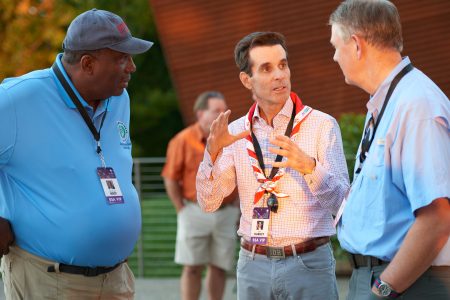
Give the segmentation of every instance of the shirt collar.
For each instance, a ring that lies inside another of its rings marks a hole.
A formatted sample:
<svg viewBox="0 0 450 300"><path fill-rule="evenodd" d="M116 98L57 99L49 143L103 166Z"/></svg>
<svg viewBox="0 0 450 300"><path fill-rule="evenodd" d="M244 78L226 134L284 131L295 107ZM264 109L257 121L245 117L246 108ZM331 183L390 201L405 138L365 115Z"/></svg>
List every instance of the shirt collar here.
<svg viewBox="0 0 450 300"><path fill-rule="evenodd" d="M194 125L194 133L197 140L201 142L204 137L203 136L203 132L199 123L200 122L196 122Z"/></svg>
<svg viewBox="0 0 450 300"><path fill-rule="evenodd" d="M369 113L371 114L375 113L376 116L381 109L383 104L388 90L392 81L395 77L404 67L410 63L410 59L406 55L402 60L391 72L381 84L373 96L370 97L370 99L366 105Z"/></svg>
<svg viewBox="0 0 450 300"><path fill-rule="evenodd" d="M73 84L66 71L61 61L63 53L59 53L56 57L55 62L71 88L72 88L75 94L80 101L83 107L88 109L92 109L86 101L82 97L77 90ZM59 94L69 108L76 109L75 105L52 69L50 67L50 71L53 76L58 89ZM107 101L102 100L96 110L96 116L106 110L111 111L111 102L108 106L106 105Z"/></svg>
<svg viewBox="0 0 450 300"><path fill-rule="evenodd" d="M293 102L291 98L289 97L285 103L283 107L277 115L275 116L274 121L280 116L284 116L288 118L290 118L292 114L293 104ZM257 121L258 120L261 118L259 110L259 106L257 103L253 117L253 122L255 121L255 117Z"/></svg>

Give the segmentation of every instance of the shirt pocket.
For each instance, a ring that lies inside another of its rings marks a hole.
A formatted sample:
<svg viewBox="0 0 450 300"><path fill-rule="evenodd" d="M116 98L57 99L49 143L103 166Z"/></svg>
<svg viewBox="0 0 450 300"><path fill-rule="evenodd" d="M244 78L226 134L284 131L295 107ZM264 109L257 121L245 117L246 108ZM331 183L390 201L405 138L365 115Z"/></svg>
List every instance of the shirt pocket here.
<svg viewBox="0 0 450 300"><path fill-rule="evenodd" d="M371 164L376 167L383 166L385 165L385 140L383 139L375 139L372 144L371 147L368 159L368 163Z"/></svg>
<svg viewBox="0 0 450 300"><path fill-rule="evenodd" d="M366 177L373 185L373 181L380 181L384 174L385 170L385 156L384 152L385 148L384 145L373 145L365 163L364 177Z"/></svg>

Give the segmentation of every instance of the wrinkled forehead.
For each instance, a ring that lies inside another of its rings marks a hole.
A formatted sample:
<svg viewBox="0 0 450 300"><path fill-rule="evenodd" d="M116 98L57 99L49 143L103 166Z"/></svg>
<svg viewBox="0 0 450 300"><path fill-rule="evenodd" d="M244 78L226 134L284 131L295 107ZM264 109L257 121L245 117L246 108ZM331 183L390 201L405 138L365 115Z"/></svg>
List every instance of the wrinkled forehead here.
<svg viewBox="0 0 450 300"><path fill-rule="evenodd" d="M331 36L330 41L333 45L335 41L342 40L343 42L347 42L350 36L348 29L347 29L341 24L337 23L333 23L331 27Z"/></svg>
<svg viewBox="0 0 450 300"><path fill-rule="evenodd" d="M277 64L283 60L287 60L286 52L281 45L277 44L278 45L264 46L259 46L252 48L249 52L249 57L251 65L256 67L263 64L270 63Z"/></svg>
<svg viewBox="0 0 450 300"><path fill-rule="evenodd" d="M212 111L221 110L225 111L227 108L227 106L225 100L221 98L216 97L212 97L208 99L208 104L207 109Z"/></svg>

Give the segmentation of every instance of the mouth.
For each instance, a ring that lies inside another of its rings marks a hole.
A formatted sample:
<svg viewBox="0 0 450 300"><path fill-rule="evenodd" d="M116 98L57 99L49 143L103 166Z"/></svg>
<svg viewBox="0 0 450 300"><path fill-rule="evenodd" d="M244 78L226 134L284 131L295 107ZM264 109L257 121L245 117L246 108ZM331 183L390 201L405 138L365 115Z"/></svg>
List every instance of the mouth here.
<svg viewBox="0 0 450 300"><path fill-rule="evenodd" d="M273 91L278 93L279 92L283 92L287 89L286 86L281 86L273 88Z"/></svg>
<svg viewBox="0 0 450 300"><path fill-rule="evenodd" d="M123 80L120 85L124 88L127 88L128 87L129 79L125 79L127 80Z"/></svg>

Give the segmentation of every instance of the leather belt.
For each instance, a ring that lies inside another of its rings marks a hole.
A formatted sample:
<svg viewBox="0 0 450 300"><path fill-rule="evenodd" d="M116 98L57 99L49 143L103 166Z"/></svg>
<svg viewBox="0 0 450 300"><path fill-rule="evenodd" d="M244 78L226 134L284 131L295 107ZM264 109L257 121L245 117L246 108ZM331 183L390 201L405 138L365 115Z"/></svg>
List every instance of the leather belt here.
<svg viewBox="0 0 450 300"><path fill-rule="evenodd" d="M59 272L74 274L83 275L87 277L94 277L103 274L108 273L112 271L124 262L122 262L110 267L85 267L72 265L68 265L60 263L59 266ZM48 267L47 272L57 272L55 266L53 265Z"/></svg>
<svg viewBox="0 0 450 300"><path fill-rule="evenodd" d="M241 241L241 246L242 248L251 252L253 251L253 246L255 246L255 253L257 254L266 255L271 258L283 258L287 256L292 256L293 252L292 245L281 247L275 247L253 244L249 242L242 238ZM297 254L305 253L314 251L317 248L329 242L331 238L327 237L318 237L307 241L293 245Z"/></svg>
<svg viewBox="0 0 450 300"><path fill-rule="evenodd" d="M389 263L389 261L384 261L376 257L371 256L367 256L359 254L355 254L349 253L350 261L351 266L356 269L360 267L368 267L384 265Z"/></svg>

